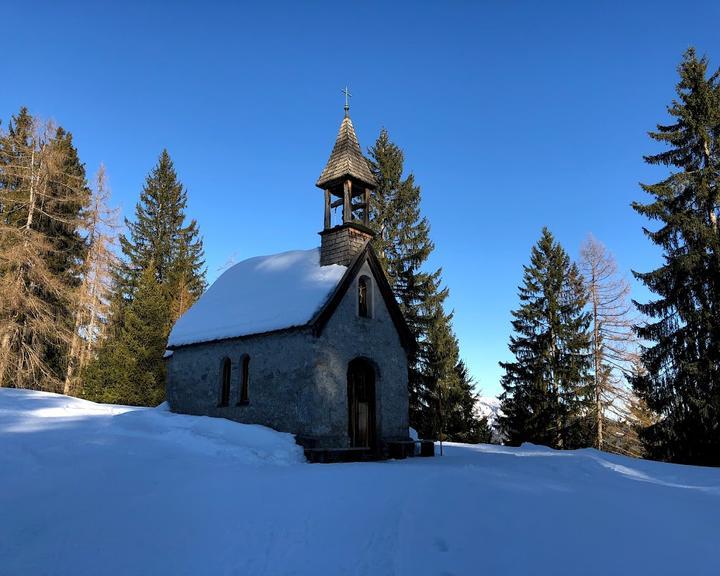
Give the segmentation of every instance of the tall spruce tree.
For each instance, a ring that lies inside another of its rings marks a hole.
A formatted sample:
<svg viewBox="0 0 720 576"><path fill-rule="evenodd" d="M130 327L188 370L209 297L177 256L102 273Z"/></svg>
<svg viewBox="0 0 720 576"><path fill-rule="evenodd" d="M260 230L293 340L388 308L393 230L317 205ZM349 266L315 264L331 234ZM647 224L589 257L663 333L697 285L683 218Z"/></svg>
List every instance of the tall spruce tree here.
<svg viewBox="0 0 720 576"><path fill-rule="evenodd" d="M658 298L637 306L640 311L654 320L637 327L639 336L650 343L642 352L641 357L646 371L637 375L633 382L635 391L659 417L659 421L641 432L646 448L651 457L686 463L720 465L720 77L717 71L708 77L708 62L691 49L686 52L678 69L680 80L676 87L677 97L667 109L674 123L657 125L657 130L649 133L652 139L668 146L666 151L644 157L647 164L668 166L673 170L668 177L655 184L643 184L642 189L652 196L650 203L633 202L633 208L641 214L660 223L658 230L644 230L651 241L662 249L664 264L653 271L635 274Z"/></svg>
<svg viewBox="0 0 720 576"><path fill-rule="evenodd" d="M163 359L169 327L168 298L162 286L157 280L157 271L152 260L146 267L138 279L135 296L125 311L123 323L116 338L106 340L96 359L89 364L84 374L84 396L95 401L145 406L154 406L163 401L165 393L165 368Z"/></svg>
<svg viewBox="0 0 720 576"><path fill-rule="evenodd" d="M90 199L83 166L79 160L69 133L48 123L40 123L24 108L11 120L7 133L0 133L0 385L60 391L67 364L73 326L72 311L87 245L81 233L84 220L84 209Z"/></svg>
<svg viewBox="0 0 720 576"><path fill-rule="evenodd" d="M170 297L169 308L172 312L171 321L176 320L205 290L205 276L203 246L195 219L186 224L187 192L178 179L173 163L167 150L163 150L156 165L148 176L135 209L135 221L126 220L129 236L123 235L119 238L124 260L119 270L117 285L125 303L132 301L139 277L150 262L154 263L158 283L165 287Z"/></svg>
<svg viewBox="0 0 720 576"><path fill-rule="evenodd" d="M116 295L111 307L111 323L107 345L100 349L96 360L88 368L84 376L84 394L91 399L107 398L107 394L116 394L116 400L129 403L154 402L157 396L146 391L157 389L157 380L164 375L163 359L154 335L148 340L146 322L150 321L162 330L162 339L165 343L172 324L201 294L205 286L205 276L202 242L195 219L185 224L187 193L178 178L169 155L164 149L157 164L148 176L135 211L135 222L126 221L130 236L120 236L121 249L124 257L115 274ZM114 379L123 368L123 349L131 350L133 354L138 354L143 341L147 341L147 348L140 357L142 369L152 375L151 380L136 379L118 387ZM153 288L147 277L150 268L158 289ZM159 300L163 300L165 305L158 305Z"/></svg>
<svg viewBox="0 0 720 576"><path fill-rule="evenodd" d="M84 232L91 195L84 166L73 143L72 134L58 126L50 145L55 148L56 162L55 173L48 183L46 195L41 204L37 226L49 240L50 249L47 255L49 269L66 287L65 294L72 293L71 299L48 292L44 297L53 305L56 322L63 324L62 331L73 335L74 325L74 304L82 279L83 266L87 257L89 244ZM45 349L45 361L55 374L64 375L70 362L71 345L65 338L56 341Z"/></svg>
<svg viewBox="0 0 720 576"><path fill-rule="evenodd" d="M455 406L447 405L448 400L470 402L471 390L459 391L456 370L458 362L458 343L452 331L451 316L444 312L443 305L450 291L441 285L441 268L429 273L424 269L435 246L430 239L430 224L420 211L421 191L412 174L404 177L404 153L391 139L384 128L375 143L369 150L370 166L378 184L371 200L371 225L375 232L374 247L382 263L407 323L417 343L417 349L409 360L410 423L424 437L440 438L442 426L442 410L456 410Z"/></svg>
<svg viewBox="0 0 720 576"><path fill-rule="evenodd" d="M519 287L520 308L512 312L514 333L511 337L509 348L515 357L515 361L499 363L505 372L501 382L504 391L501 396L501 407L504 414L499 421L509 444L517 445L523 442L531 442L557 448L569 448L592 445L593 401L590 374L590 353L589 314L584 311L586 300L581 275L564 250L545 227L540 240L532 249L530 265L524 267L523 285Z"/></svg>

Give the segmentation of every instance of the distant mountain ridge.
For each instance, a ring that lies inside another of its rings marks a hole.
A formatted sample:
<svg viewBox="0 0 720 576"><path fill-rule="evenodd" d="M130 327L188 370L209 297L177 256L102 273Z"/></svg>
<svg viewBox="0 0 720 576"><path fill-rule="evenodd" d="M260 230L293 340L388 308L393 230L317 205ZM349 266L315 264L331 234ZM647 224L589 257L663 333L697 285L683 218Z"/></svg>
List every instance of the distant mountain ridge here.
<svg viewBox="0 0 720 576"><path fill-rule="evenodd" d="M497 397L491 396L479 396L476 401L474 410L477 417L486 418L491 429L492 433L492 443L501 443L503 439L503 435L498 428L498 419L501 414L500 401Z"/></svg>

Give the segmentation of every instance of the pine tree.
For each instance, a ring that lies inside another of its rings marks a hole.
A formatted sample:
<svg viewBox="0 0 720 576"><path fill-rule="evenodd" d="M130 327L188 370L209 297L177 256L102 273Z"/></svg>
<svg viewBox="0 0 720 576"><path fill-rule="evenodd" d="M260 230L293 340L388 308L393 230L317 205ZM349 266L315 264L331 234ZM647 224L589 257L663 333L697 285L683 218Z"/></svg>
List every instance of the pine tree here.
<svg viewBox="0 0 720 576"><path fill-rule="evenodd" d="M51 249L47 256L50 271L60 279L67 290L73 294L71 298L56 298L50 293L45 296L53 304L56 322L63 324L63 331L70 334L70 341L59 341L46 349L46 361L58 375L65 375L72 362L72 344L76 303L89 246L85 232L91 195L86 178L85 168L73 143L72 135L58 126L51 144L55 147L58 161L55 174L48 184L47 195L40 207L40 215L38 219L38 229L43 231L50 244Z"/></svg>
<svg viewBox="0 0 720 576"><path fill-rule="evenodd" d="M129 236L121 235L120 240L124 260L118 272L117 283L124 303L132 302L139 277L151 261L154 262L158 281L168 292L174 322L205 290L205 275L202 242L195 219L185 224L185 212L187 201L187 192L179 181L172 162L167 150L163 150L157 164L148 176L135 211L135 222L126 219Z"/></svg>
<svg viewBox="0 0 720 576"><path fill-rule="evenodd" d="M417 343L417 349L409 359L410 424L424 437L439 438L441 433L442 409L454 409L446 403L459 395L448 393L456 384L455 368L458 362L458 345L451 326L451 315L444 314L443 305L450 291L441 285L441 268L429 273L424 268L435 246L430 239L430 223L420 213L421 191L411 173L403 179L404 157L402 150L390 140L386 130L382 130L376 142L369 150L370 166L378 184L371 199L371 225L376 233L374 247L382 263L409 328Z"/></svg>
<svg viewBox="0 0 720 576"><path fill-rule="evenodd" d="M195 221L185 224L186 191L179 181L168 153L163 151L157 165L148 176L135 211L135 222L126 221L130 236L120 236L120 243L124 257L114 275L116 294L110 306L110 326L107 342L98 352L96 361L85 371L83 386L86 396L97 399L106 399L111 395L114 402L136 403L153 402L159 397L146 391L160 386L164 392L164 382L158 385L158 379L164 376L164 361L154 340L155 334L148 335L149 327L144 324L146 318L151 318L155 328L161 329L163 347L172 325L182 313L188 309L201 294L205 286L205 276L202 241ZM147 375L137 372L135 378L118 385L115 380L122 371L128 349L137 357ZM146 275L151 268L157 289L152 288ZM141 350L142 342L147 342L147 350Z"/></svg>
<svg viewBox="0 0 720 576"><path fill-rule="evenodd" d="M645 234L663 250L664 265L650 272L635 274L658 298L637 306L640 311L654 320L637 327L638 336L651 343L642 350L641 357L646 371L633 378L634 388L650 409L659 414L659 422L643 431L642 438L651 457L686 463L720 465L720 81L720 71L708 76L708 62L691 49L686 52L678 69L677 97L667 109L674 123L660 126L649 134L652 139L668 146L667 151L644 157L647 164L668 166L674 170L659 183L642 185L643 190L653 197L648 204L633 202L633 209L661 225L656 231L645 229Z"/></svg>
<svg viewBox="0 0 720 576"><path fill-rule="evenodd" d="M501 382L504 391L501 396L503 415L499 420L510 445L531 442L558 448L572 448L589 444L593 403L590 382L590 356L589 315L584 310L586 302L581 275L564 250L556 241L548 229L544 228L539 242L532 248L530 266L524 266L523 284L519 289L520 307L512 312L514 333L511 337L509 347L515 358L514 362L500 362L505 372Z"/></svg>
<svg viewBox="0 0 720 576"><path fill-rule="evenodd" d="M44 125L34 119L24 107L12 120L6 133L0 134L0 385L61 391L72 333L72 306L79 282L79 272L87 248L80 232L88 199L83 167L79 161L69 133L48 123Z"/></svg>
<svg viewBox="0 0 720 576"><path fill-rule="evenodd" d="M370 207L370 226L374 231L373 247L386 272L392 286L395 282L396 266L391 267L389 262L398 260L399 231L403 213L397 205L398 191L403 184L404 155L401 149L390 141L387 129L382 129L380 134L375 143L368 151L370 158L370 167L376 179L377 186L372 195Z"/></svg>
<svg viewBox="0 0 720 576"><path fill-rule="evenodd" d="M165 393L165 368L163 359L170 322L166 293L157 280L157 270L151 261L138 279L135 296L125 312L124 321L117 338L106 341L96 359L89 364L83 376L84 387L83 396L94 401L145 406L154 406L163 401Z"/></svg>
<svg viewBox="0 0 720 576"><path fill-rule="evenodd" d="M452 419L458 407L451 402L456 398L451 394L458 391L459 386L458 375L456 368L459 361L459 349L457 340L451 330L451 317L446 314L441 306L436 306L427 336L427 360L423 373L426 384L423 402L430 408L421 413L423 419L418 422L418 430L424 431L427 438L448 439L448 421L458 425L458 418Z"/></svg>

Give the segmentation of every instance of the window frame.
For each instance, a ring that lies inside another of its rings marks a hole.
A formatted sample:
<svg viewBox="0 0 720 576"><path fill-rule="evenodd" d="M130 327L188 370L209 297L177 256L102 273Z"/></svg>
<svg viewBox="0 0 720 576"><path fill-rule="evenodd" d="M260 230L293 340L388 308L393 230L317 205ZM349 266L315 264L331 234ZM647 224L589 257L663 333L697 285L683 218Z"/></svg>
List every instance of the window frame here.
<svg viewBox="0 0 720 576"><path fill-rule="evenodd" d="M356 294L357 310L357 316L361 318L373 319L373 300L372 295L373 287L372 278L365 274L358 277ZM365 296L363 307L362 294L363 287Z"/></svg>
<svg viewBox="0 0 720 576"><path fill-rule="evenodd" d="M225 357L221 360L220 367L220 393L218 403L218 407L228 407L230 404L230 398L232 382L232 363L229 357Z"/></svg>
<svg viewBox="0 0 720 576"><path fill-rule="evenodd" d="M250 358L249 354L243 354L241 361L241 376L238 400L236 405L241 406L249 405L249 368Z"/></svg>

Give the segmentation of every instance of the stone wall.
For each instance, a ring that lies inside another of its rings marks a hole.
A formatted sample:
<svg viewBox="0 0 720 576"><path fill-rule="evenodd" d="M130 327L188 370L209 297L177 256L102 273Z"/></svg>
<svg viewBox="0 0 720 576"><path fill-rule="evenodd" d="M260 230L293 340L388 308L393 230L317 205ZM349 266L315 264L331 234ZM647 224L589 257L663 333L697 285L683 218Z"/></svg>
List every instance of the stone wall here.
<svg viewBox="0 0 720 576"><path fill-rule="evenodd" d="M332 434L343 434L347 439L347 368L350 361L359 357L367 359L376 369L376 437L383 440L408 439L409 407L407 384L407 358L394 325L369 266L366 262L317 341L316 385L327 398L329 420L337 425ZM371 304L371 318L358 317L357 281L360 276L372 277Z"/></svg>
<svg viewBox="0 0 720 576"><path fill-rule="evenodd" d="M314 338L308 329L187 346L176 349L168 366L167 398L172 410L176 412L223 417L245 423L262 424L279 430L305 435L313 435L314 407L316 400L310 383L314 376ZM219 407L221 387L221 366L225 356L231 359L231 381L229 407ZM249 354L249 403L239 406L242 372L242 361L245 354Z"/></svg>
<svg viewBox="0 0 720 576"><path fill-rule="evenodd" d="M371 283L371 318L360 318L357 313L357 277L319 337L314 336L309 328L177 348L168 364L167 400L174 412L223 417L241 422L259 424L317 440L317 447L344 447L349 445L348 428L347 374L349 361L359 357L369 360L376 372L376 437L381 440L406 439L408 434L407 360L398 335L374 279ZM229 407L220 407L222 360L230 357L232 368ZM239 405L242 371L242 357L249 354L249 404ZM373 276L366 262L357 276Z"/></svg>

